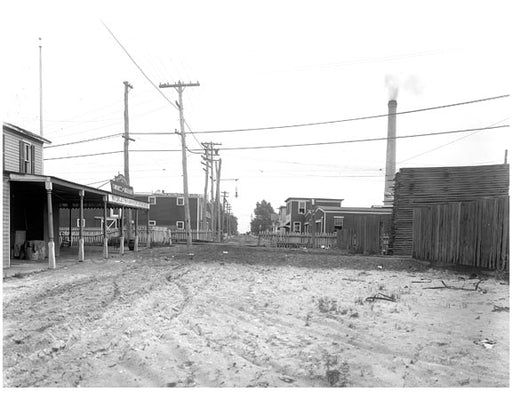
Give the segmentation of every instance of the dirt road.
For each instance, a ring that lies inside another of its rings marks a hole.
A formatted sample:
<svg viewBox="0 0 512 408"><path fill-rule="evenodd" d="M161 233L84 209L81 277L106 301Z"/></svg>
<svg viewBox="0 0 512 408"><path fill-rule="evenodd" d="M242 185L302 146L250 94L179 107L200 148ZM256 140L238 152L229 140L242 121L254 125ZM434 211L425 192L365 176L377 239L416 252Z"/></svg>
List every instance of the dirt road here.
<svg viewBox="0 0 512 408"><path fill-rule="evenodd" d="M409 260L341 256L332 252L281 251L240 246L194 245L191 256L185 246L147 250L103 261L89 261L52 271L3 280L4 364L4 387L77 387L106 386L207 387L338 387L415 386L438 387L505 387L509 385L509 284L488 278L482 281L451 272L435 271Z"/></svg>

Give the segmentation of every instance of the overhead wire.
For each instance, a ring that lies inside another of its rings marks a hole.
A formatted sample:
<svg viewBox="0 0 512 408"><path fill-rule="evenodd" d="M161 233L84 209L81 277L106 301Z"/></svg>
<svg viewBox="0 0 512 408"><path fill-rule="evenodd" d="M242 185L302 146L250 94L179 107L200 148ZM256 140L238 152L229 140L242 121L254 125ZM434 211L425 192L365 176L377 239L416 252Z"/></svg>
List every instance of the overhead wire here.
<svg viewBox="0 0 512 408"><path fill-rule="evenodd" d="M272 130L302 127L324 125L347 122L364 120L380 118L389 116L389 113L365 116L343 119L318 122L303 123L295 124L274 126L250 128L215 130L196 131L193 133L200 134L232 133L239 132L259 131L268 130ZM399 112L395 115L400 115L420 112L447 108L464 105L489 101L509 97L509 94L502 95L478 99L443 105Z"/></svg>
<svg viewBox="0 0 512 408"><path fill-rule="evenodd" d="M440 145L436 147L415 155L403 160L397 162L397 164L404 163L413 159L432 152L457 142L461 140L476 134L480 133L482 130L478 130L466 135L465 135L447 143ZM490 125L490 126L494 126L504 122L510 119L510 117L508 117L504 119Z"/></svg>
<svg viewBox="0 0 512 408"><path fill-rule="evenodd" d="M118 133L110 135L109 135L93 138L80 140L71 142L53 145L45 146L42 148L47 149L59 147L77 144L107 139L115 137L124 135L124 133Z"/></svg>
<svg viewBox="0 0 512 408"><path fill-rule="evenodd" d="M104 26L118 44L123 50L130 59L139 70L142 74L150 83L164 98L168 103L176 109L178 109L178 108L161 90L146 74L143 69L139 66L135 60L130 54L127 50L117 38L107 25L102 21L101 21Z"/></svg>
<svg viewBox="0 0 512 408"><path fill-rule="evenodd" d="M387 140L387 137L381 137L377 138L356 139L337 141L294 144L270 145L256 146L223 147L218 149L227 151L232 150L247 150L264 149L285 148L298 147L317 146L341 144L353 143L368 142ZM394 137L397 139L414 138L419 137L434 136L448 134L467 132L496 129L508 127L510 125L503 125L499 126L468 129L463 129L447 131L425 133L421 134L398 136Z"/></svg>
<svg viewBox="0 0 512 408"><path fill-rule="evenodd" d="M224 147L218 149L227 151L232 150L250 150L265 149L286 148L299 147L320 146L340 144L355 143L380 141L387 140L387 137L381 137L377 138L356 139L337 141L293 144L254 146ZM510 127L508 125L502 125L498 126L491 126L479 128L453 130L410 135L396 136L395 139L400 139L421 137L434 136L466 132L472 132L486 130L491 130ZM124 151L113 151L111 152L105 152L81 155L47 158L43 160L53 160L74 158L122 153ZM181 152L181 149L134 149L129 152L150 153ZM202 149L192 149L194 150L202 152Z"/></svg>

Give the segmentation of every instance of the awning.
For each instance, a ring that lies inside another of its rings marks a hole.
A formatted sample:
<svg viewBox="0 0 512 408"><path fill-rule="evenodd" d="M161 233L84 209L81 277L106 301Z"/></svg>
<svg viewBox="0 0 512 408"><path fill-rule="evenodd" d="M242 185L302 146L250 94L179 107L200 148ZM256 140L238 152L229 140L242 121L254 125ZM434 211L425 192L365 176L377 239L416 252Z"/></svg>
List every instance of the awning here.
<svg viewBox="0 0 512 408"><path fill-rule="evenodd" d="M80 191L84 191L83 204L84 208L103 208L105 200L107 200L107 208L118 208L149 209L149 203L129 198L124 197L102 190L83 185L55 177L51 176L15 173L9 173L9 181L22 184L28 188L41 189L51 188L53 196L58 198L60 208L77 208L80 204Z"/></svg>

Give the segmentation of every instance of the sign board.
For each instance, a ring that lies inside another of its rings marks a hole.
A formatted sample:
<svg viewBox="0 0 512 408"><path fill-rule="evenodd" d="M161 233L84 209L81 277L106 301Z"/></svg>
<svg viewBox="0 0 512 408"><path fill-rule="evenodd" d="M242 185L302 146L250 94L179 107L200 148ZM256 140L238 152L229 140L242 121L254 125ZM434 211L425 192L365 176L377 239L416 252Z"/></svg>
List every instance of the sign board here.
<svg viewBox="0 0 512 408"><path fill-rule="evenodd" d="M109 194L108 197L108 202L114 204L118 204L116 205L123 206L133 208L145 209L149 209L149 203L142 202L140 201L125 197L119 195Z"/></svg>
<svg viewBox="0 0 512 408"><path fill-rule="evenodd" d="M116 194L128 197L133 197L134 195L134 191L132 187L128 185L127 181L124 175L120 174L116 175L112 181L111 179L111 191Z"/></svg>

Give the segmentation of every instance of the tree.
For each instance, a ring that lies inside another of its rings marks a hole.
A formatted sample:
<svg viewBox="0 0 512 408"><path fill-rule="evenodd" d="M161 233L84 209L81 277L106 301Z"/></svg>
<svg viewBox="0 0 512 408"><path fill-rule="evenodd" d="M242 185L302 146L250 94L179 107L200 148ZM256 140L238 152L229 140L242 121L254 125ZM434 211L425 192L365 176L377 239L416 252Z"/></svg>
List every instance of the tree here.
<svg viewBox="0 0 512 408"><path fill-rule="evenodd" d="M272 219L275 214L274 210L272 206L269 202L262 200L261 203L259 202L256 203L256 207L254 211L254 216L251 221L250 225L252 233L258 233L262 231L267 231L272 229Z"/></svg>

